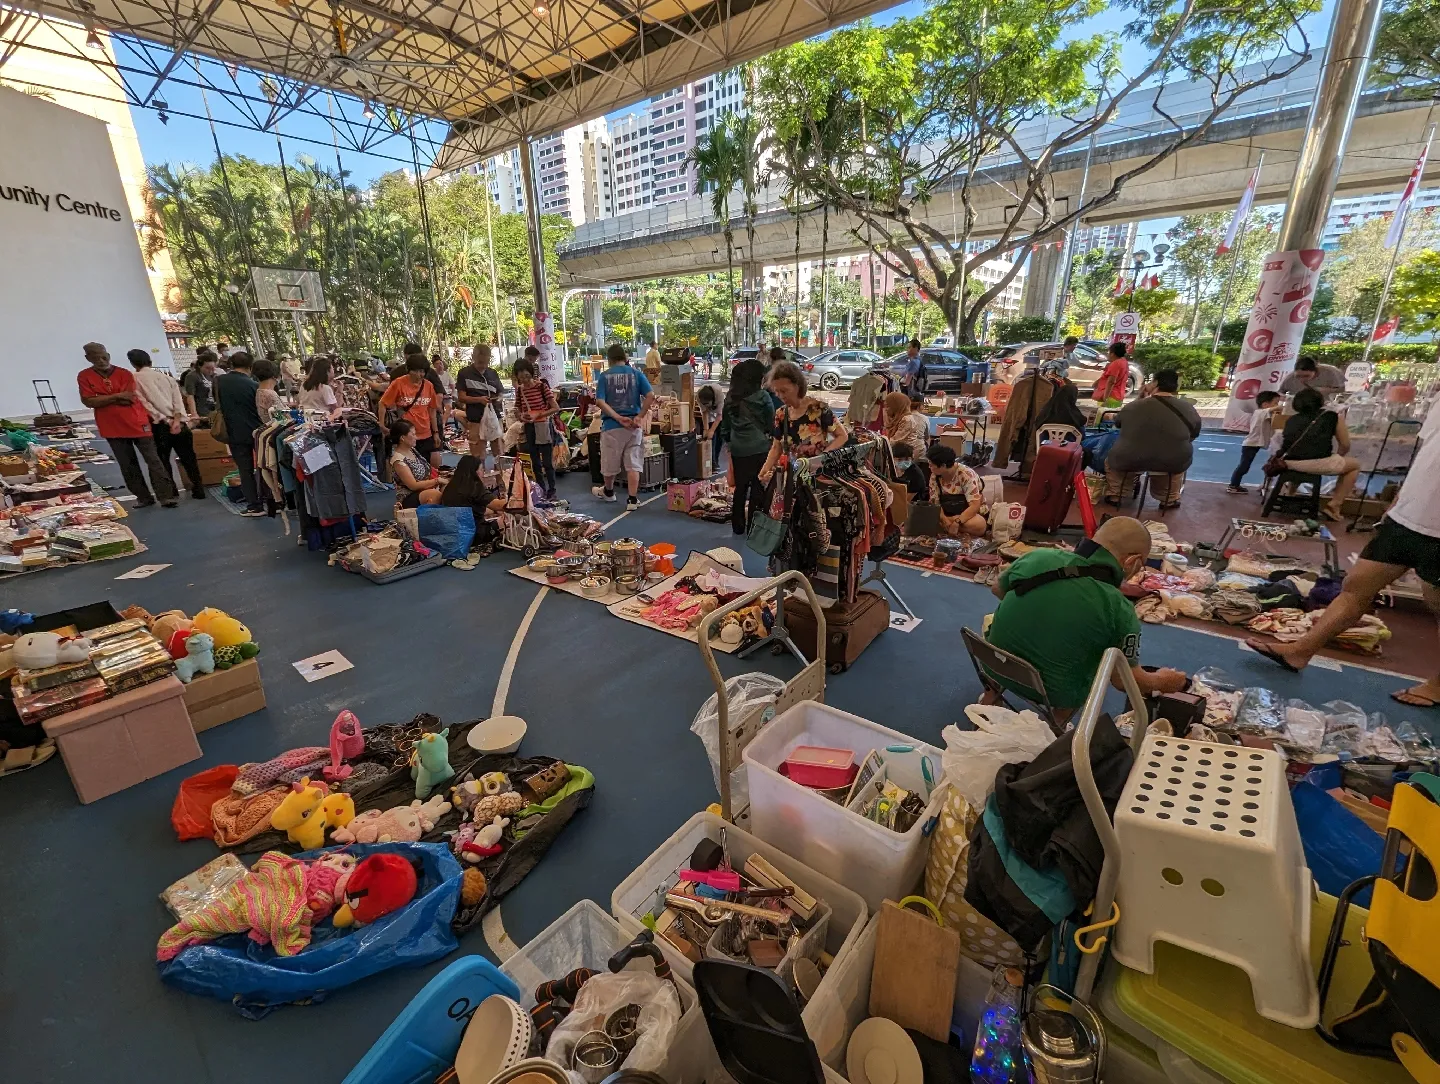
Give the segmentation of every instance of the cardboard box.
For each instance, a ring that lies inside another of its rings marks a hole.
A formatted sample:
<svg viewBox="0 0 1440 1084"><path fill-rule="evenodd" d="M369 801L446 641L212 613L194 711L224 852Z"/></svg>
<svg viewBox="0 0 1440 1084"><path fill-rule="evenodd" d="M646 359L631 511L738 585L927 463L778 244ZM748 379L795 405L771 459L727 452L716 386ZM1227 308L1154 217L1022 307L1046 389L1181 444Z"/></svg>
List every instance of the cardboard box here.
<svg viewBox="0 0 1440 1084"><path fill-rule="evenodd" d="M226 457L230 454L228 446L216 440L208 429L193 429L192 434L193 445L197 458L201 459Z"/></svg>
<svg viewBox="0 0 1440 1084"><path fill-rule="evenodd" d="M699 474L702 479L712 478L715 474L715 466L713 460L713 443L709 440L701 440L698 447L700 464Z"/></svg>
<svg viewBox="0 0 1440 1084"><path fill-rule="evenodd" d="M687 513L700 495L702 487L707 487L707 483L699 481L691 482L671 482L668 487L667 494L667 506L669 510Z"/></svg>
<svg viewBox="0 0 1440 1084"><path fill-rule="evenodd" d="M217 670L213 673L196 675L185 688L184 699L194 731L198 733L262 709L267 705L257 659L249 659L227 670Z"/></svg>
<svg viewBox="0 0 1440 1084"><path fill-rule="evenodd" d="M236 465L233 459L228 457L220 458L200 458L198 462L202 484L206 486L219 485L227 475L233 471Z"/></svg>
<svg viewBox="0 0 1440 1084"><path fill-rule="evenodd" d="M966 454L968 445L971 439L968 433L961 431L941 431L936 439L941 446L953 449L958 457L962 457ZM923 450L916 449L915 454L917 458L923 455Z"/></svg>

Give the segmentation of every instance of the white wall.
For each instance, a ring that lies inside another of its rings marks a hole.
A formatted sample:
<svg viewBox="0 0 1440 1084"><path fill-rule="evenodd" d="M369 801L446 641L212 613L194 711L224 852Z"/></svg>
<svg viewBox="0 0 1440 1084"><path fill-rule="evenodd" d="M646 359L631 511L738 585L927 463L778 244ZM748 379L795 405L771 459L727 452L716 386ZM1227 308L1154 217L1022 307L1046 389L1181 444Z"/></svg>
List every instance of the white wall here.
<svg viewBox="0 0 1440 1084"><path fill-rule="evenodd" d="M48 377L63 410L81 410L75 376L85 366L81 348L86 341L104 342L116 363L123 364L126 351L137 346L150 351L158 366L173 367L105 123L22 92L0 87L0 416L30 416L38 410L31 380ZM98 204L92 214L63 209ZM21 193L37 193L35 202L27 203Z"/></svg>

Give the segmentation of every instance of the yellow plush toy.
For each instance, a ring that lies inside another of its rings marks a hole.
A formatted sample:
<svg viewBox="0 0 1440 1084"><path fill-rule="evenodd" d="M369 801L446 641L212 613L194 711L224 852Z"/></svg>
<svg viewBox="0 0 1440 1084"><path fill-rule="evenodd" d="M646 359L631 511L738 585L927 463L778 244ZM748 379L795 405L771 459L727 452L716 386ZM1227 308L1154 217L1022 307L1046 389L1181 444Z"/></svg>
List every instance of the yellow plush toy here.
<svg viewBox="0 0 1440 1084"><path fill-rule="evenodd" d="M324 847L326 828L344 827L355 818L353 798L347 794L328 794L328 786L320 781L312 784L308 777L298 782L271 815L271 824L275 829L286 831L288 839L306 851Z"/></svg>
<svg viewBox="0 0 1440 1084"><path fill-rule="evenodd" d="M199 612L194 619L194 629L211 636L217 648L238 646L252 639L250 631L244 624L217 609L207 607Z"/></svg>

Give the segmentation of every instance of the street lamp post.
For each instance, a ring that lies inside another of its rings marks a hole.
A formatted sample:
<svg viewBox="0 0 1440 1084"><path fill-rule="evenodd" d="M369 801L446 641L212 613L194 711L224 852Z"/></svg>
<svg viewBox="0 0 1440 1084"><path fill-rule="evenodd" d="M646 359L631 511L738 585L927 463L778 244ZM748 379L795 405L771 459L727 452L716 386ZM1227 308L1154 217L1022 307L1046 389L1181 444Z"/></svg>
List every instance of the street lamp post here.
<svg viewBox="0 0 1440 1084"><path fill-rule="evenodd" d="M1140 280L1141 272L1162 266L1166 254L1170 246L1158 243L1155 247L1155 258L1154 262L1148 262L1149 253L1142 250L1134 253L1133 275L1129 290L1127 294L1128 306L1127 311L1134 312L1134 294Z"/></svg>

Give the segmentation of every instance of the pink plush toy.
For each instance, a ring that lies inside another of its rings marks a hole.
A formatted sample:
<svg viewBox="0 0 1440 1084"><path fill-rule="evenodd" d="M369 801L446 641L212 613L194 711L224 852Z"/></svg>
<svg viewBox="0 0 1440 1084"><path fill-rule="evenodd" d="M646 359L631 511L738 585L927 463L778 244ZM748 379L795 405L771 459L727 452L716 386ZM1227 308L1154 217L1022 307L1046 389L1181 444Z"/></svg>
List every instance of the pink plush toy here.
<svg viewBox="0 0 1440 1084"><path fill-rule="evenodd" d="M413 842L420 840L423 834L433 828L437 820L453 807L438 794L423 803L416 799L407 806L398 806L384 811L370 810L358 815L346 826L335 831L332 836L334 842L343 844L402 841Z"/></svg>
<svg viewBox="0 0 1440 1084"><path fill-rule="evenodd" d="M307 865L305 873L306 902L311 915L312 925L323 920L337 907L343 898L344 887L357 863L355 856L342 853L329 853Z"/></svg>
<svg viewBox="0 0 1440 1084"><path fill-rule="evenodd" d="M332 763L324 768L322 773L325 779L334 782L348 778L352 771L351 765L343 764L344 760L354 759L364 752L364 742L362 730L357 717L347 708L338 714L331 728L329 746Z"/></svg>

